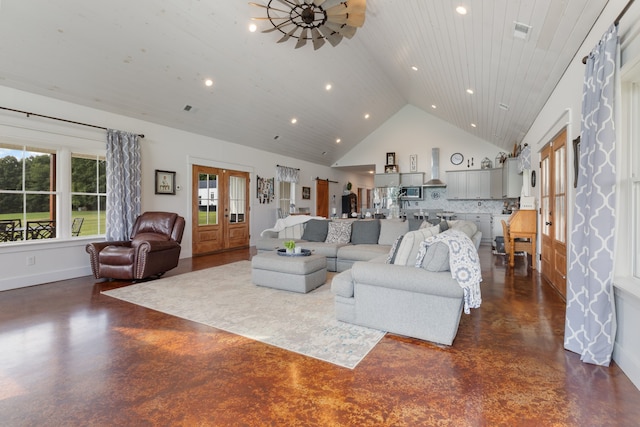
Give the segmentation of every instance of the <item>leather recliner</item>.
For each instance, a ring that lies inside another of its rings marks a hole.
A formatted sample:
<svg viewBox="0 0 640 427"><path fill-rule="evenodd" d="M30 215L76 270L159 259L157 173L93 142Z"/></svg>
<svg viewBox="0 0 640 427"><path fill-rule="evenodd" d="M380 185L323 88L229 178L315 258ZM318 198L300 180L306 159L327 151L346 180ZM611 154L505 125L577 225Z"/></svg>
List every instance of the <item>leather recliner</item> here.
<svg viewBox="0 0 640 427"><path fill-rule="evenodd" d="M165 212L145 212L137 218L132 229L131 240L90 243L86 246L86 250L89 254L93 274L96 279L103 278L130 280L138 280L161 275L177 266L181 249L180 245L184 231L185 223L184 218L175 213Z"/></svg>

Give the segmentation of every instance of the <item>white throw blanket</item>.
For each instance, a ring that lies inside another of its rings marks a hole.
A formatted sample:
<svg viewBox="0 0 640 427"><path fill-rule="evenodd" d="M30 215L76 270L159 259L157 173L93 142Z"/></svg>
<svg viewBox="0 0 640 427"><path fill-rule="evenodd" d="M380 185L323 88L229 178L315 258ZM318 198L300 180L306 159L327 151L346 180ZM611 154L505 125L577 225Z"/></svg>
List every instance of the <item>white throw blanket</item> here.
<svg viewBox="0 0 640 427"><path fill-rule="evenodd" d="M279 232L290 226L292 226L306 222L312 219L327 219L320 216L298 215L289 215L289 216L277 220L275 225L273 228L267 229L263 231L272 231Z"/></svg>
<svg viewBox="0 0 640 427"><path fill-rule="evenodd" d="M461 231L453 229L449 229L434 236L428 237L424 242L429 246L435 243L440 242L445 243L449 248L449 257L450 269L452 276L463 289L464 295L464 313L469 314L471 308L479 308L482 301L481 296L480 283L482 280L480 264L478 254L475 246L472 241L466 234Z"/></svg>

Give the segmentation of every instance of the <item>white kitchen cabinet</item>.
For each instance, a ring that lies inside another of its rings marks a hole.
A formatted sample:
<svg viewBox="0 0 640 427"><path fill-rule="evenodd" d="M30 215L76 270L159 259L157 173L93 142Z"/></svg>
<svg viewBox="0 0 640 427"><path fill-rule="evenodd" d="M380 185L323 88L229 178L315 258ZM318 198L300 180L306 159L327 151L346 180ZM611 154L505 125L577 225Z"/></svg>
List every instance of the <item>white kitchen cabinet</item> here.
<svg viewBox="0 0 640 427"><path fill-rule="evenodd" d="M481 170L447 171L447 199L491 199L491 177L489 168Z"/></svg>
<svg viewBox="0 0 640 427"><path fill-rule="evenodd" d="M446 191L447 195L447 199L467 199L467 182L466 171L446 171L447 181L447 189Z"/></svg>
<svg viewBox="0 0 640 427"><path fill-rule="evenodd" d="M400 184L402 187L421 186L424 184L424 173L400 173Z"/></svg>
<svg viewBox="0 0 640 427"><path fill-rule="evenodd" d="M490 198L495 200L499 200L503 199L502 195L503 195L502 191L503 185L503 177L502 179L503 169L501 168L494 168L490 170Z"/></svg>
<svg viewBox="0 0 640 427"><path fill-rule="evenodd" d="M518 169L518 158L507 158L503 165L502 176L503 180L502 189L502 198L515 198L520 197L522 190L523 177L522 176Z"/></svg>
<svg viewBox="0 0 640 427"><path fill-rule="evenodd" d="M482 170L473 170L467 171L467 199L491 199L490 188L490 172L487 168Z"/></svg>
<svg viewBox="0 0 640 427"><path fill-rule="evenodd" d="M396 187L400 185L400 173L385 173L383 174L374 174L374 187L379 188Z"/></svg>

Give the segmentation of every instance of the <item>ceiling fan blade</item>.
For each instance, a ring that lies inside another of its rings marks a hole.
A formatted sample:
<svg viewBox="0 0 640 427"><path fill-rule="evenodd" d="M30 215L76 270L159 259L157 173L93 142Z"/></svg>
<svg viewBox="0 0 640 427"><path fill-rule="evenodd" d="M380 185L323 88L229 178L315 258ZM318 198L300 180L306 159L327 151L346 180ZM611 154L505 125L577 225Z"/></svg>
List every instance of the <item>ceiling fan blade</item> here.
<svg viewBox="0 0 640 427"><path fill-rule="evenodd" d="M294 26L294 28L277 41L279 43L287 41L293 34L298 28L297 26Z"/></svg>
<svg viewBox="0 0 640 427"><path fill-rule="evenodd" d="M325 1L326 0L313 0L313 5L314 3L317 7L318 6L322 5Z"/></svg>
<svg viewBox="0 0 640 427"><path fill-rule="evenodd" d="M323 35L326 40L334 47L338 45L343 38L343 36L327 27L323 25L318 28L319 30Z"/></svg>
<svg viewBox="0 0 640 427"><path fill-rule="evenodd" d="M365 14L347 14L345 15L327 15L327 19L331 22L342 24L346 24L355 27L363 27L365 19Z"/></svg>
<svg viewBox="0 0 640 427"><path fill-rule="evenodd" d="M295 49L297 49L305 45L307 40L307 35L308 29L306 28L304 28L301 34L298 38L298 42L296 44Z"/></svg>
<svg viewBox="0 0 640 427"><path fill-rule="evenodd" d="M324 7L328 15L342 14L361 13L365 13L366 9L366 1L362 0L353 0L344 2L332 7Z"/></svg>
<svg viewBox="0 0 640 427"><path fill-rule="evenodd" d="M279 9L272 7L268 7L264 5L257 3L253 2L249 2L250 5L259 7L284 13L287 13L287 15L290 11Z"/></svg>
<svg viewBox="0 0 640 427"><path fill-rule="evenodd" d="M330 21L325 22L325 26L334 31L347 38L352 38L355 34L358 28L350 26L346 24L340 24L334 23Z"/></svg>
<svg viewBox="0 0 640 427"><path fill-rule="evenodd" d="M311 32L312 34L312 40L314 48L314 50L317 50L325 44L325 42L324 38L318 30L317 28L312 28Z"/></svg>
<svg viewBox="0 0 640 427"><path fill-rule="evenodd" d="M322 2L322 6L325 11L328 9L338 5L344 1L345 0L328 0L324 1L324 0Z"/></svg>
<svg viewBox="0 0 640 427"><path fill-rule="evenodd" d="M288 25L292 24L292 20L290 19L286 19L288 20L273 27L274 28L269 28L260 32L264 33L268 33L273 31L278 30L282 27Z"/></svg>

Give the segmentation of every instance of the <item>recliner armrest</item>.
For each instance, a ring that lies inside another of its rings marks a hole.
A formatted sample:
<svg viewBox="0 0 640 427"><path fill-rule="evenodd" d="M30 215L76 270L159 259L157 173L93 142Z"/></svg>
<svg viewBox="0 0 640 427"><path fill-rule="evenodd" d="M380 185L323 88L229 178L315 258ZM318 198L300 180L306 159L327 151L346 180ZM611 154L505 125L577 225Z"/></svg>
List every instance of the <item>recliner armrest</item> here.
<svg viewBox="0 0 640 427"><path fill-rule="evenodd" d="M175 241L168 241L153 240L149 241L136 241L132 244L136 248L137 252L144 251L151 253L152 252L162 251L164 250L171 249L181 246Z"/></svg>

